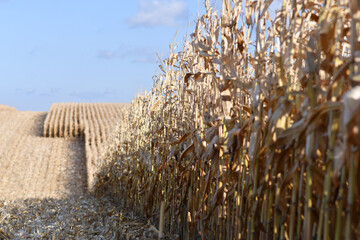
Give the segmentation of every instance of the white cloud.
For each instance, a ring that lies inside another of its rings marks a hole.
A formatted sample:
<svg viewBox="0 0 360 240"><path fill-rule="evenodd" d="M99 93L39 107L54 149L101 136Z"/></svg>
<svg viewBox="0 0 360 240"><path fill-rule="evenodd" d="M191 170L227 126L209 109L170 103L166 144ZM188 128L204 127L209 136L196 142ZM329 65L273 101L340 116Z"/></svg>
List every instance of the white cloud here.
<svg viewBox="0 0 360 240"><path fill-rule="evenodd" d="M118 49L110 50L102 50L98 51L97 57L101 59L111 60L114 59L126 59L134 63L156 63L157 61L156 53L152 47L138 47L127 45L122 45L117 48Z"/></svg>
<svg viewBox="0 0 360 240"><path fill-rule="evenodd" d="M44 90L40 92L39 96L45 97L57 95L61 90L61 89L56 87L52 87L52 88Z"/></svg>
<svg viewBox="0 0 360 240"><path fill-rule="evenodd" d="M26 95L33 95L37 94L37 93L36 89L30 88L16 88L15 91L17 94Z"/></svg>
<svg viewBox="0 0 360 240"><path fill-rule="evenodd" d="M105 92L99 91L81 91L77 90L70 93L70 95L71 97L75 97L81 99L97 99L105 97L107 94Z"/></svg>
<svg viewBox="0 0 360 240"><path fill-rule="evenodd" d="M131 18L127 20L128 25L132 27L153 27L162 25L167 26L172 26L178 21L185 20L188 16L189 11L187 5L184 0L140 0L138 6L138 12Z"/></svg>
<svg viewBox="0 0 360 240"><path fill-rule="evenodd" d="M97 57L103 59L109 59L107 60L113 59L118 57L118 52L115 50L100 50L98 53Z"/></svg>
<svg viewBox="0 0 360 240"><path fill-rule="evenodd" d="M116 97L119 95L117 91L114 89L106 89L102 90L94 91L78 90L72 91L69 95L78 99L86 100L105 99L109 99L115 97Z"/></svg>

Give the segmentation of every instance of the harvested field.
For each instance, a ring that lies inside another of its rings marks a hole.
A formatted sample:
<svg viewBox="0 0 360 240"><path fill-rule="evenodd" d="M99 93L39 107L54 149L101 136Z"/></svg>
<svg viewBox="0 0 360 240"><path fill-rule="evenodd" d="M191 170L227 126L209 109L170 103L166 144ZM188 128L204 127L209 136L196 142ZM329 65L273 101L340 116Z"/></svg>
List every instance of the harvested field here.
<svg viewBox="0 0 360 240"><path fill-rule="evenodd" d="M84 136L86 132L86 124L88 124L90 132L99 144L104 142L112 131L118 120L121 119L124 108L128 107L128 104L120 103L53 103L44 123L44 137L73 137Z"/></svg>
<svg viewBox="0 0 360 240"><path fill-rule="evenodd" d="M78 197L70 197L62 199L33 199L10 201L0 201L0 239L156 239L152 227L149 223L145 224L143 218L136 217L128 211L116 207L106 198L100 200L90 196L82 196Z"/></svg>
<svg viewBox="0 0 360 240"><path fill-rule="evenodd" d="M13 107L5 105L0 104L0 111L15 111L17 110Z"/></svg>
<svg viewBox="0 0 360 240"><path fill-rule="evenodd" d="M85 143L88 177L88 187L91 189L93 185L94 178L93 176L96 172L100 164L98 161L104 146L118 121L122 120L125 111L130 104L118 103L54 103L51 107L44 124L44 137L85 137Z"/></svg>
<svg viewBox="0 0 360 240"><path fill-rule="evenodd" d="M43 112L24 112L13 111L9 112L0 112L0 167L2 171L0 178L0 199L20 199L37 197L42 198L47 197L58 198L66 196L70 194L80 195L86 192L87 186L85 155L84 144L81 140L76 138L66 139L57 138L49 139L42 137L42 127L46 114Z"/></svg>
<svg viewBox="0 0 360 240"><path fill-rule="evenodd" d="M84 139L76 137L58 138L43 138L43 127L47 112L19 112L7 107L10 111L0 111L0 167L2 171L0 178L0 239L137 239L154 239L154 228L142 218L137 217L128 210L116 207L106 198L98 199L88 194L85 150Z"/></svg>

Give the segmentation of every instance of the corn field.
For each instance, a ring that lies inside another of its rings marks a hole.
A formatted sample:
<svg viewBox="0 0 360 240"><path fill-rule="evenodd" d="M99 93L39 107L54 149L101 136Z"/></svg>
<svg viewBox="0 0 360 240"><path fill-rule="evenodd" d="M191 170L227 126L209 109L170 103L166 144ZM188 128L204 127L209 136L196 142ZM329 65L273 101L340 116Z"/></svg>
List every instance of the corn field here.
<svg viewBox="0 0 360 240"><path fill-rule="evenodd" d="M97 166L100 164L99 157L103 148L111 134L117 122L123 118L123 113L127 106L126 104L108 103L56 103L51 106L44 123L44 137L81 137L85 138L85 142L88 182L89 189L92 189L93 183L93 176L97 170Z"/></svg>
<svg viewBox="0 0 360 240"><path fill-rule="evenodd" d="M204 13L196 22L195 30L181 46L173 43L170 48L170 57L160 64L161 74L154 77L155 81L151 91L134 99L127 116L117 127L112 140L102 158L102 169L97 177L95 188L98 195L107 194L140 212L144 213L158 228L159 236L176 236L183 239L360 239L360 168L359 164L360 128L360 3L356 0L283 0L273 20L270 16L268 9L277 4L270 0L250 1L222 0L222 11L218 11L206 0Z"/></svg>

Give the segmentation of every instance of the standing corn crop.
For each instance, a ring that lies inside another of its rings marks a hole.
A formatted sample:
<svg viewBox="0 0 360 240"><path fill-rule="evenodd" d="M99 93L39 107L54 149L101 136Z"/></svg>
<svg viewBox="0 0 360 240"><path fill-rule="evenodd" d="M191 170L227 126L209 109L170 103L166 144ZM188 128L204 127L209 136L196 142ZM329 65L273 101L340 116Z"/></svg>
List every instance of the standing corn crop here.
<svg viewBox="0 0 360 240"><path fill-rule="evenodd" d="M358 1L316 1L284 0L274 19L270 18L269 9L272 5L272 0L244 1L222 0L222 12L216 12L209 2L205 0L205 14L198 19L195 29L181 51L175 53L176 45L172 43L169 57L160 66L162 73L154 77L155 81L151 91L133 100L127 119L120 123L106 154L103 158L104 166L97 179L96 187L98 194L108 194L143 213L155 223L159 222L160 215L165 217L158 228L170 235L177 235L182 239L311 239L351 239L360 238L360 177L359 170L360 87L356 87L360 82L360 15Z"/></svg>

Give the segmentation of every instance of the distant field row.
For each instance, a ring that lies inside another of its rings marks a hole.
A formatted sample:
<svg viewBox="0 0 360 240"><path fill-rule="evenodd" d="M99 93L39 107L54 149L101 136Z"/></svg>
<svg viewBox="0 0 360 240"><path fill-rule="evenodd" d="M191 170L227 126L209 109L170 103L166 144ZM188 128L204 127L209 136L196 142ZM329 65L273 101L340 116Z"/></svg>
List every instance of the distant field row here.
<svg viewBox="0 0 360 240"><path fill-rule="evenodd" d="M93 174L95 173L98 159L104 146L118 121L123 117L123 113L129 104L113 103L54 103L51 107L44 123L44 137L85 137L86 158L87 160L88 182L90 189L93 182Z"/></svg>

